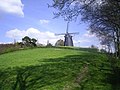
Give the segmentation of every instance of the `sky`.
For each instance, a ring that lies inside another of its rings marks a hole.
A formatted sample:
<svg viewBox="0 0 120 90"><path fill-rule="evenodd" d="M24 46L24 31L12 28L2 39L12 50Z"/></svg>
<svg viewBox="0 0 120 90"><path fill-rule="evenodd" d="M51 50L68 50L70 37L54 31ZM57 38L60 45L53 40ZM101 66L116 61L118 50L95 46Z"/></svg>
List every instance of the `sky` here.
<svg viewBox="0 0 120 90"><path fill-rule="evenodd" d="M57 40L62 39L64 40L64 35L56 36L55 34L66 33L67 23L62 17L56 18L54 20L54 17L53 12L57 11L53 8L48 8L48 4L52 4L53 3L52 0L0 0L0 43L13 43L14 41L14 39L19 42L21 41L24 36L28 36L31 38L35 38L39 41L37 42L46 45L48 40L51 43L54 45ZM90 34L88 30L87 31L88 27L87 23L82 22L79 20L75 21L77 22L72 21L69 25L69 30L67 30L71 33L75 32L79 32L79 35L75 35L73 36L73 40L74 46L81 47L89 47L92 45L99 46L99 42L95 35Z"/></svg>

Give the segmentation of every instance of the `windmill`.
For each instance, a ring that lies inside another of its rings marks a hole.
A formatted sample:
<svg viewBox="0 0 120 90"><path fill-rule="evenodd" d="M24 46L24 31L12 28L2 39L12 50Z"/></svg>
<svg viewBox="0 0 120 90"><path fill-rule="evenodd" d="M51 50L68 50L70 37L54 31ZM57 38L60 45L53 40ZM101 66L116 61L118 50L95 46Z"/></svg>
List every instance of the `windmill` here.
<svg viewBox="0 0 120 90"><path fill-rule="evenodd" d="M70 33L68 31L69 26L69 22L68 21L67 26L66 33L56 34L54 35L64 35L65 40L64 41L64 46L74 46L73 43L72 37L74 37L71 35L75 35L80 34L78 32Z"/></svg>

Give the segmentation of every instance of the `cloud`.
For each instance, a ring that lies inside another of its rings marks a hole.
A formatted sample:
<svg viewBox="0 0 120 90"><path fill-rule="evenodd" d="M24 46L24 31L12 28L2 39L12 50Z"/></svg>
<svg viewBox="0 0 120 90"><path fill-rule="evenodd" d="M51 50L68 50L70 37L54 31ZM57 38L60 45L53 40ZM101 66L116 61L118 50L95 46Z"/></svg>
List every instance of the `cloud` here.
<svg viewBox="0 0 120 90"><path fill-rule="evenodd" d="M43 19L39 21L41 22L39 23L43 24L47 24L51 21Z"/></svg>
<svg viewBox="0 0 120 90"><path fill-rule="evenodd" d="M75 45L77 46L84 47L82 46L86 47L84 46L89 47L92 45L96 45L95 46L98 44L98 40L95 36L95 34L92 34L88 31L86 32L82 35L73 40Z"/></svg>
<svg viewBox="0 0 120 90"><path fill-rule="evenodd" d="M95 37L95 34L91 34L90 31L87 31L83 36L87 38L91 38Z"/></svg>
<svg viewBox="0 0 120 90"><path fill-rule="evenodd" d="M18 15L22 17L24 17L23 6L24 6L21 1L22 0L0 0L0 12L9 13Z"/></svg>
<svg viewBox="0 0 120 90"><path fill-rule="evenodd" d="M92 42L88 39L81 38L78 40L73 40L74 45L76 46L80 46L81 47L85 46L89 47L89 45L88 44Z"/></svg>
<svg viewBox="0 0 120 90"><path fill-rule="evenodd" d="M17 38L15 37L19 38L23 36L25 36L25 31L21 31L17 29L13 29L15 30L11 30L6 32L6 36L10 38Z"/></svg>
<svg viewBox="0 0 120 90"><path fill-rule="evenodd" d="M46 45L48 40L50 40L48 41L54 45L55 44L57 40L61 39L64 40L64 36L63 35L59 36L55 36L55 33L48 31L42 31L35 28L29 28L25 30L23 30L15 29L7 31L6 33L6 37L11 38L13 39L11 40L16 39L16 41L21 41L21 39L25 36L29 36L31 38L36 38L37 39L39 43L44 44ZM93 37L89 36L92 38L88 38L90 37L85 34L88 34L88 32L84 34L85 35L73 37L73 40L74 46L78 46L82 47L85 46L90 47L92 44L97 45L98 43L95 37Z"/></svg>
<svg viewBox="0 0 120 90"><path fill-rule="evenodd" d="M0 42L0 44L10 44L14 42L12 42Z"/></svg>
<svg viewBox="0 0 120 90"><path fill-rule="evenodd" d="M64 39L64 37L62 36L55 36L55 34L54 33L49 31L43 32L40 31L40 30L33 28L27 28L29 29L25 30L14 29L6 32L6 37L12 38L13 39L17 39L15 40L20 41L24 36L28 36L32 38L36 38L37 39L39 43L46 44L48 40L50 40L48 41L54 45L56 41L60 39Z"/></svg>
<svg viewBox="0 0 120 90"><path fill-rule="evenodd" d="M88 43L92 42L88 39L84 39L82 38L78 40L74 40L74 43Z"/></svg>
<svg viewBox="0 0 120 90"><path fill-rule="evenodd" d="M77 37L80 39L74 40L74 43L80 43L84 44L85 43L89 43L93 42L93 39L91 38L95 38L95 35L90 33L88 30L87 32L82 35L83 36Z"/></svg>

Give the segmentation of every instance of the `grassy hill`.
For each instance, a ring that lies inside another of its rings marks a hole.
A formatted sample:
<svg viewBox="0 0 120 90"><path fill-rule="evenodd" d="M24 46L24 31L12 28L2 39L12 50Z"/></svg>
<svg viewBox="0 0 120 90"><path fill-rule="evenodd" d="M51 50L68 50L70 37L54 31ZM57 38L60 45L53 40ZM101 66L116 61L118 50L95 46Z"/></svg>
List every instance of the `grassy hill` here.
<svg viewBox="0 0 120 90"><path fill-rule="evenodd" d="M109 76L111 73L111 66L109 62L108 64L108 60L107 57L103 54L96 52L83 51L78 49L74 50L74 49L51 48L38 48L34 49L22 50L4 54L0 55L0 90L111 90L113 89L111 84L109 80Z"/></svg>

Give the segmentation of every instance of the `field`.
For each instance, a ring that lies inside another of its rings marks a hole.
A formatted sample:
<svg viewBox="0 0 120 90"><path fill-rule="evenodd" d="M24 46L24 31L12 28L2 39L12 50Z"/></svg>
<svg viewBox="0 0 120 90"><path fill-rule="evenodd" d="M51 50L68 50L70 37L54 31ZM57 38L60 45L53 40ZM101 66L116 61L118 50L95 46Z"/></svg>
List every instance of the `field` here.
<svg viewBox="0 0 120 90"><path fill-rule="evenodd" d="M90 52L82 50L67 49L57 48L37 48L35 49L21 50L3 54L0 55L0 90L112 90L113 87L110 82L109 79L111 72L111 66L109 62L108 64L108 60L107 57L103 54L96 52Z"/></svg>

